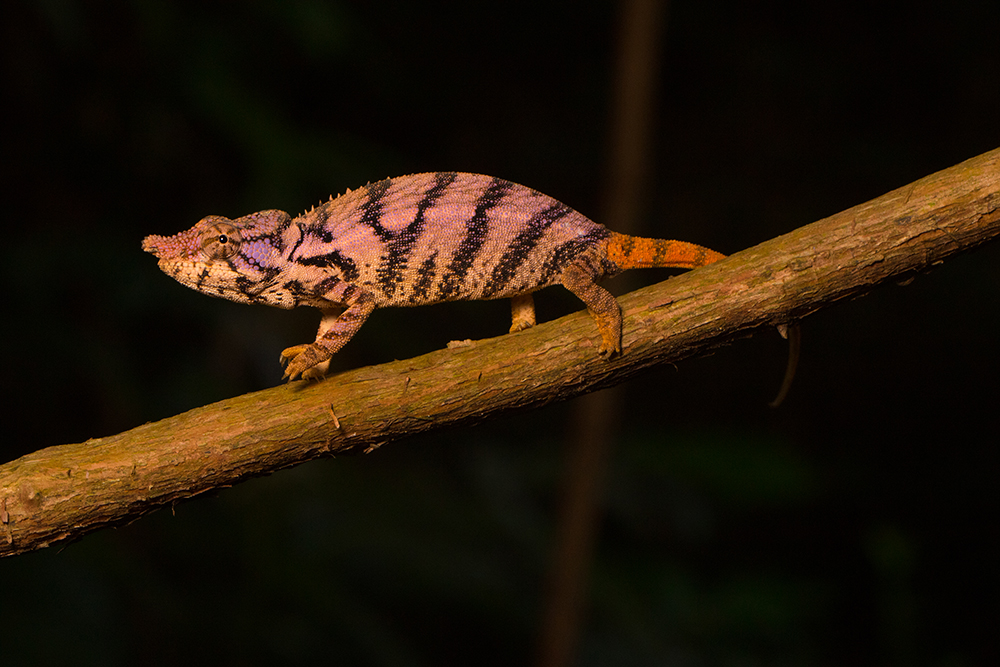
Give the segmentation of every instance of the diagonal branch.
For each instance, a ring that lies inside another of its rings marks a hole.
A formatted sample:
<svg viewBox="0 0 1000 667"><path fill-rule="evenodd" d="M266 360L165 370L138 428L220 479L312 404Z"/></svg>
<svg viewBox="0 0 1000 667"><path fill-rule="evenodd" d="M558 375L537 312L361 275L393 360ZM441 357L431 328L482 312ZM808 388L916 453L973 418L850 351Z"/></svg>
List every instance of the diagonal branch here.
<svg viewBox="0 0 1000 667"><path fill-rule="evenodd" d="M122 523L179 500L319 457L351 449L367 451L401 437L444 427L484 420L508 411L529 409L622 382L650 366L679 361L761 327L795 320L839 300L869 291L880 283L922 271L952 255L984 243L1000 233L1000 153L997 149L711 265L621 297L625 318L624 355L608 363L594 353L599 337L591 319L583 311L514 335L506 335L406 360L345 372L313 386L299 382L225 400L113 436L43 449L0 466L0 556L18 554L79 537L104 526Z"/></svg>

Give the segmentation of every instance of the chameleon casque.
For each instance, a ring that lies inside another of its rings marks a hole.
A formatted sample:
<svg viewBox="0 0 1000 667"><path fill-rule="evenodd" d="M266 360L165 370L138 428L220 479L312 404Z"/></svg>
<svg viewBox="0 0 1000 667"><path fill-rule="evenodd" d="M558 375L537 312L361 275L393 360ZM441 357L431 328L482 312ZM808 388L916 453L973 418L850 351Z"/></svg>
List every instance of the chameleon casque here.
<svg viewBox="0 0 1000 667"><path fill-rule="evenodd" d="M558 283L583 300L602 334L598 352L606 358L621 353L622 315L616 299L595 281L628 269L655 267L695 268L724 258L719 252L686 242L641 238L615 233L552 198L510 181L475 174L443 172L411 175L383 180L345 193L295 218L280 210L261 211L234 220L209 215L188 230L173 236L147 236L142 249L157 256L160 269L185 285L206 294L244 303L260 303L287 309L302 305L318 307L323 313L315 342L288 348L281 353L286 378L321 379L332 356L348 342L376 307L415 306L455 300L512 298L512 333L536 324L532 292Z"/></svg>

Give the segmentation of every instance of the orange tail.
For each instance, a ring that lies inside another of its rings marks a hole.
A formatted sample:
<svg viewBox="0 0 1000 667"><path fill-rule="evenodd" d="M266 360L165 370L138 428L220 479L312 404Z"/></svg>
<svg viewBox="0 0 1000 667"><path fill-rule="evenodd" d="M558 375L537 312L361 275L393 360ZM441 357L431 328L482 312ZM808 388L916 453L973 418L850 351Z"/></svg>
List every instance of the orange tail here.
<svg viewBox="0 0 1000 667"><path fill-rule="evenodd" d="M690 269L710 264L724 258L725 255L701 246L681 241L644 238L625 235L612 232L607 243L607 257L622 270L637 268L669 267Z"/></svg>

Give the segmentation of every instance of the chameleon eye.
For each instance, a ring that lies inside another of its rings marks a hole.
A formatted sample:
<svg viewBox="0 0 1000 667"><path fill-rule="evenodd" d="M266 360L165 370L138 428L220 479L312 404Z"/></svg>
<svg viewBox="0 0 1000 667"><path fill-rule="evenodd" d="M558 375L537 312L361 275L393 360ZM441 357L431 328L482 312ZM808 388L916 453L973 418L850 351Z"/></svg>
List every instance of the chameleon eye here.
<svg viewBox="0 0 1000 667"><path fill-rule="evenodd" d="M230 223L219 221L206 228L202 235L201 249L206 258L211 259L223 260L232 256L240 249L241 238L236 227Z"/></svg>

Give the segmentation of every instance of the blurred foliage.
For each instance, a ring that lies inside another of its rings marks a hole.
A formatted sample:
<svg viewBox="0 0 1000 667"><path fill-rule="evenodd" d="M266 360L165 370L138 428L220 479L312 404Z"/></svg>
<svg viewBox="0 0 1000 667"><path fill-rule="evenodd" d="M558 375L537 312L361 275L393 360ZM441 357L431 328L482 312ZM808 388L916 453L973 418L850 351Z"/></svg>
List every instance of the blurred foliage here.
<svg viewBox="0 0 1000 667"><path fill-rule="evenodd" d="M523 182L594 216L600 205L616 13L613 2L271 1L223 2L36 0L0 4L5 215L0 274L5 299L2 461L48 445L86 440L280 381L279 349L312 338L317 313L251 308L206 298L171 282L138 247L144 234L178 232L209 213L236 216L267 207L299 212L331 195L386 176L437 169L480 171ZM996 425L999 254L993 246L949 262L904 289L891 286L809 318L799 379L784 409L766 410L784 364L785 345L772 331L631 383L609 478L579 664L971 665L996 663L1000 600ZM552 534L569 406L556 407L389 445L371 455L316 462L180 504L128 526L100 531L76 544L0 561L0 654L3 664L162 664L523 664L532 658ZM693 240L731 253L1000 145L999 7L993 2L833 4L670 2L645 233ZM499 335L506 330L507 305L485 303L378 312L334 362L344 369L438 349L449 340ZM543 320L580 307L556 289L538 300ZM649 283L670 274L651 270L635 278Z"/></svg>

